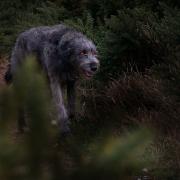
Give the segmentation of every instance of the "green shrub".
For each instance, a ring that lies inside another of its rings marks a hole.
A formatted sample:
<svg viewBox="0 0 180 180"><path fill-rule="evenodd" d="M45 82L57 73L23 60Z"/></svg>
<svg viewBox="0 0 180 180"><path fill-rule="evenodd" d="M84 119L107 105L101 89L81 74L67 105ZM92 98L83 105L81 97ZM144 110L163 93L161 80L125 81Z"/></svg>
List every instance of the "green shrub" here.
<svg viewBox="0 0 180 180"><path fill-rule="evenodd" d="M105 39L106 46L106 50L104 56L103 66L105 69L103 74L114 77L123 72L138 71L143 71L147 68L150 68L154 63L158 63L162 62L162 55L163 53L161 48L158 43L158 38L154 29L154 25L153 24L156 19L156 15L147 9L143 8L137 8L133 9L127 9L118 11L118 16L112 16L108 19L106 19L106 24L109 30L107 31Z"/></svg>

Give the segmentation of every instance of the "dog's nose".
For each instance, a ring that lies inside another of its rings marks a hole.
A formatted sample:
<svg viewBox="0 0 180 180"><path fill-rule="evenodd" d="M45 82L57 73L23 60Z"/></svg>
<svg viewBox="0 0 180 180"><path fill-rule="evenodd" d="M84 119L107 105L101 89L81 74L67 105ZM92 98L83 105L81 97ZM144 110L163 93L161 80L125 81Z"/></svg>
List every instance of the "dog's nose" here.
<svg viewBox="0 0 180 180"><path fill-rule="evenodd" d="M96 70L97 72L98 67L96 62L95 64L94 62L90 64L91 71L95 72Z"/></svg>
<svg viewBox="0 0 180 180"><path fill-rule="evenodd" d="M97 71L97 67L91 67L91 69L93 72Z"/></svg>

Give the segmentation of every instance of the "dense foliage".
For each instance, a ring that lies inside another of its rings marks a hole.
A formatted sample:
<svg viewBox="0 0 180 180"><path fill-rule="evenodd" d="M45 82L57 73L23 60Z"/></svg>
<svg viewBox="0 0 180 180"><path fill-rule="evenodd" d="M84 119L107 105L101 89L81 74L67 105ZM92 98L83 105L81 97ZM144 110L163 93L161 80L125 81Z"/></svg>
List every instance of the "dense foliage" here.
<svg viewBox="0 0 180 180"><path fill-rule="evenodd" d="M149 148L152 154L158 154L154 163L154 167L147 167L152 169L151 174L156 176L160 179L179 179L180 175L180 152L179 154L180 144L179 130L180 126L180 92L179 94L180 85L180 1L176 0L163 0L159 1L145 0L69 0L52 0L48 1L38 0L1 0L0 5L0 55L10 55L11 50L18 34L28 28L41 25L50 25L62 23L72 26L84 33L96 43L99 53L99 58L101 62L101 70L93 81L89 82L83 82L79 87L79 109L77 118L79 122L72 125L78 142L88 143L90 138L96 138L102 131L111 132L119 132L129 131L138 127L146 126L154 131L157 138ZM88 166L82 165L85 173L95 162L93 160ZM74 175L84 177L78 170Z"/></svg>

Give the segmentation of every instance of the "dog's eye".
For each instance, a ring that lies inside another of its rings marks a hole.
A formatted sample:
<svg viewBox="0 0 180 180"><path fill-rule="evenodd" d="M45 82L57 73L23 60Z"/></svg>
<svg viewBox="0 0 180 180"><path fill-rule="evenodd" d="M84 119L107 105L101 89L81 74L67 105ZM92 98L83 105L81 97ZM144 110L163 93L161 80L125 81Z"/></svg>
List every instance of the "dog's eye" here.
<svg viewBox="0 0 180 180"><path fill-rule="evenodd" d="M86 50L82 50L80 53L80 55L87 55L88 54Z"/></svg>
<svg viewBox="0 0 180 180"><path fill-rule="evenodd" d="M92 54L95 56L98 56L97 52L93 51L92 50Z"/></svg>

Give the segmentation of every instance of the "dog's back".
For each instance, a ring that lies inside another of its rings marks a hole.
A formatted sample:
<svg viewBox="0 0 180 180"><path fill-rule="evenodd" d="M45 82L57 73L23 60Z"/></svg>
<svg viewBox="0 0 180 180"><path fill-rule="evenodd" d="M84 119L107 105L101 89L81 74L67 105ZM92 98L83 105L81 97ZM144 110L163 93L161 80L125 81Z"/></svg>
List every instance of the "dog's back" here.
<svg viewBox="0 0 180 180"><path fill-rule="evenodd" d="M32 55L33 54L37 56L37 57L40 56L43 50L43 47L44 43L48 41L50 43L57 43L56 41L60 39L63 35L69 31L72 31L73 29L62 24L58 25L56 25L51 27L47 26L43 26L32 28L28 30L23 32L19 35L17 39L13 50L11 56L10 64L4 78L7 83L11 83L13 78L13 74L15 73L18 68L18 67L25 59L28 55Z"/></svg>
<svg viewBox="0 0 180 180"><path fill-rule="evenodd" d="M43 49L42 48L41 46L43 46L45 42L56 43L55 41L60 39L64 34L65 32L66 34L68 30L70 30L72 29L62 24L59 25L56 25L51 27L47 26L43 26L32 28L20 34L18 38L17 39L15 46L14 51L17 50L23 49L27 54L34 53L40 53L38 52Z"/></svg>

